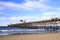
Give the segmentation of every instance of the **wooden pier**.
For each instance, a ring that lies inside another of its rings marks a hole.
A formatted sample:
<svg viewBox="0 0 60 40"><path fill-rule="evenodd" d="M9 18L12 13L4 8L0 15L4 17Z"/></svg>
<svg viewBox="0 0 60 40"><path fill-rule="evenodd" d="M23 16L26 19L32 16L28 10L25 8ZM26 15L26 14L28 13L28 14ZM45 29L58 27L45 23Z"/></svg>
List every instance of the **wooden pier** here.
<svg viewBox="0 0 60 40"><path fill-rule="evenodd" d="M43 26L41 27L48 26L52 26L52 27L56 26L60 26L60 19L58 18L52 18L48 20L35 21L33 22L25 22L25 21L21 23L13 24L8 25L8 26L12 27L16 27L29 28L37 28Z"/></svg>

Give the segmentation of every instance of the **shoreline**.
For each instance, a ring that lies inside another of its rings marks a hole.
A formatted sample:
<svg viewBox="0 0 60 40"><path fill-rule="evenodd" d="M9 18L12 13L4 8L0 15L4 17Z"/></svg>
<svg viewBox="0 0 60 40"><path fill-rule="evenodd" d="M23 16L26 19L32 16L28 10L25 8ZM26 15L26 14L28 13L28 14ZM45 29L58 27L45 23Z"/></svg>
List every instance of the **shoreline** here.
<svg viewBox="0 0 60 40"><path fill-rule="evenodd" d="M51 34L30 34L18 35L12 35L4 36L0 36L0 40L60 40L60 33L53 33Z"/></svg>

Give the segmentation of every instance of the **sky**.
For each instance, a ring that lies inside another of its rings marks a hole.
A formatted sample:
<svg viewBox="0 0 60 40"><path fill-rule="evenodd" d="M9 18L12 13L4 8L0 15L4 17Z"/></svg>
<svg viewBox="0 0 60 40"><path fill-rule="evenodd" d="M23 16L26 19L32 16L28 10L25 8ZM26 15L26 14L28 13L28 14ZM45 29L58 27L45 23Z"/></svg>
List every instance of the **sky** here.
<svg viewBox="0 0 60 40"><path fill-rule="evenodd" d="M27 22L33 21L42 20L48 19L55 18L55 17L60 18L60 0L0 0L0 26L8 26L6 25L11 24L20 23L20 20L23 20Z"/></svg>

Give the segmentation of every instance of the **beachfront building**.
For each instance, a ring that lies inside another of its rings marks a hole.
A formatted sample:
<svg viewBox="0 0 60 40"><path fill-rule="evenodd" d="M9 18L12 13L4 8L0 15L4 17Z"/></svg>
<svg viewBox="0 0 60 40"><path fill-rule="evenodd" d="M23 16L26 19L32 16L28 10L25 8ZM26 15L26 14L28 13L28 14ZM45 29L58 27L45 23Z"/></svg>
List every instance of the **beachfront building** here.
<svg viewBox="0 0 60 40"><path fill-rule="evenodd" d="M58 18L53 18L49 20L44 20L31 22L25 22L25 21L21 23L13 24L7 25L12 27L16 27L29 28L43 28L53 26L51 27L60 26L60 19Z"/></svg>

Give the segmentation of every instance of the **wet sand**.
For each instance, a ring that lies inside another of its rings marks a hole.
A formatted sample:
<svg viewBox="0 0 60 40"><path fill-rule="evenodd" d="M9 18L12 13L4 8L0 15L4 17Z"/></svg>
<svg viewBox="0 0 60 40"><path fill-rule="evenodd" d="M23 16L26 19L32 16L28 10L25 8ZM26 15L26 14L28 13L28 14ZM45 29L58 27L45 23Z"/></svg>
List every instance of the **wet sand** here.
<svg viewBox="0 0 60 40"><path fill-rule="evenodd" d="M14 35L4 36L0 36L0 40L60 40L60 34L58 33L54 33L56 34L28 34L24 35L26 34L22 35Z"/></svg>

